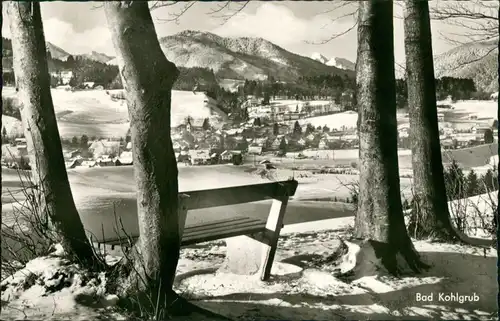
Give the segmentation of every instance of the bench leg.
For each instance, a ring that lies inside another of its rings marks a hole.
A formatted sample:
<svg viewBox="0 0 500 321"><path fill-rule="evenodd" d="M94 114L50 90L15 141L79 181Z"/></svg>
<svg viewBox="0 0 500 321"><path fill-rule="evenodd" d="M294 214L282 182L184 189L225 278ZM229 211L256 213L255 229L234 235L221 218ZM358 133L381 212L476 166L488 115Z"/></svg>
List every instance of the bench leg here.
<svg viewBox="0 0 500 321"><path fill-rule="evenodd" d="M274 200L272 204L266 226L266 229L273 233L269 233L270 237L270 240L268 240L268 245L263 245L265 249L262 258L262 262L261 264L262 268L260 277L262 281L266 281L270 278L271 271L277 248L280 231L283 226L283 222L284 216L288 202L288 197L283 197L282 200Z"/></svg>
<svg viewBox="0 0 500 321"><path fill-rule="evenodd" d="M182 241L182 238L186 221L188 209L186 203L186 196L182 195L179 195L178 202L178 210L179 222L178 220L179 228L179 235Z"/></svg>
<svg viewBox="0 0 500 321"><path fill-rule="evenodd" d="M268 280L270 275L271 270L276 251L279 234L283 223L283 217L287 207L288 197L281 200L274 200L268 218L266 227L269 233L267 233L263 243L248 236L238 236L225 239L227 247L226 259L223 265L220 269L221 272L231 273L243 275L254 275L258 274L262 280Z"/></svg>

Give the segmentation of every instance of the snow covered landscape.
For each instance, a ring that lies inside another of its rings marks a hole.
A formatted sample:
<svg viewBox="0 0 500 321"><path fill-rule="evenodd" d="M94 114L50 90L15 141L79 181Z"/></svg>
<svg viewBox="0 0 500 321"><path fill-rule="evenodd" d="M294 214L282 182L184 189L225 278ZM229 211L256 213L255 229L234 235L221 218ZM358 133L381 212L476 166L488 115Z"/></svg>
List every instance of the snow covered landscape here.
<svg viewBox="0 0 500 321"><path fill-rule="evenodd" d="M498 2L466 1L385 3L371 2L242 1L238 2L131 2L125 3L5 2L2 28L1 207L1 320L172 320L177 321L360 320L499 320L498 229L499 180L498 89Z"/></svg>
<svg viewBox="0 0 500 321"><path fill-rule="evenodd" d="M414 245L424 260L432 265L431 270L419 275L408 275L401 278L381 274L374 271L365 277L353 280L349 278L349 272L354 268L359 247L348 240L353 217L284 226L278 248L277 261L272 272L271 282L262 282L257 277L238 275L217 271L224 261L225 251L224 241L206 243L182 250L176 280L176 290L198 305L233 319L243 318L247 320L291 319L295 320L318 319L355 319L359 320L416 319L492 320L498 318L496 299L497 290L495 269L497 258L495 249L480 249L467 246L414 241ZM117 301L117 296L105 292L105 276L82 273L75 264L69 265L58 255L56 246L55 254L33 260L23 269L2 281L2 301L10 301L9 305L2 307L2 320L30 319L59 320L63 319L86 320L105 316L108 320L126 320L125 316L113 308ZM107 261L114 264L119 258L119 251L107 255Z"/></svg>

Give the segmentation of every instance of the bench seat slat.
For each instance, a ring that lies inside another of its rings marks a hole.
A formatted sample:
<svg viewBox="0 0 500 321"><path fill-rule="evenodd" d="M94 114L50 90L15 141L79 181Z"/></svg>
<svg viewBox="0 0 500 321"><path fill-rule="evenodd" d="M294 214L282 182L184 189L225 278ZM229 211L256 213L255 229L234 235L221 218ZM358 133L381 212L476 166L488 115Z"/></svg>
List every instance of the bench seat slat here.
<svg viewBox="0 0 500 321"><path fill-rule="evenodd" d="M265 222L253 222L240 225L234 225L229 228L228 227L210 231L206 231L205 233L199 233L194 235L190 235L189 232L184 234L181 244L183 246L191 245L200 243L210 241L226 238L248 234L251 234L264 231L266 229Z"/></svg>
<svg viewBox="0 0 500 321"><path fill-rule="evenodd" d="M185 227L181 244L183 246L191 245L204 242L236 236L261 232L266 230L266 221L258 219L246 217L235 217L228 220L215 220L204 223L188 226ZM129 240L125 237L109 240L98 243L110 245L120 245L127 244ZM139 237L135 236L131 238L134 242Z"/></svg>
<svg viewBox="0 0 500 321"><path fill-rule="evenodd" d="M183 239L189 237L193 237L198 235L211 234L216 234L221 233L228 230L241 229L249 228L255 226L265 226L265 222L258 220L247 220L231 224L224 224L212 226L212 228L203 230L191 230L190 228L186 228L182 237Z"/></svg>
<svg viewBox="0 0 500 321"><path fill-rule="evenodd" d="M242 224L249 222L264 222L258 219L246 217L234 217L227 220L211 220L207 222L198 224L188 225L185 228L183 233L190 232L209 230L216 229L225 226L232 226Z"/></svg>

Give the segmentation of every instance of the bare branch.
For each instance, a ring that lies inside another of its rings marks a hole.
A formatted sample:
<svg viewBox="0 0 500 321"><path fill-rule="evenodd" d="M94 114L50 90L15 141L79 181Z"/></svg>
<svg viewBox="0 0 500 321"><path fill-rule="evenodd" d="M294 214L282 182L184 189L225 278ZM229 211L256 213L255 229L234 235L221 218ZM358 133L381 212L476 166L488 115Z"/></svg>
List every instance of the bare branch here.
<svg viewBox="0 0 500 321"><path fill-rule="evenodd" d="M325 14L329 13L334 12L342 8L352 5L357 5L357 1L341 1L337 3L334 4L336 5L332 7L334 8L328 9L320 13L321 14Z"/></svg>
<svg viewBox="0 0 500 321"><path fill-rule="evenodd" d="M309 44L320 45L325 44L346 34L353 30L357 26L357 22L354 22L353 25L341 32L333 34L333 35L326 39L319 41L304 41Z"/></svg>
<svg viewBox="0 0 500 321"><path fill-rule="evenodd" d="M448 36L442 35L445 39L454 43L462 44L468 42L473 42L490 40L498 37L498 1L488 1L473 0L469 1L440 2L440 5L431 9L431 16L433 20L443 21L450 25L458 27L456 32L450 35L457 37L463 40L452 39Z"/></svg>
<svg viewBox="0 0 500 321"><path fill-rule="evenodd" d="M345 18L357 16L358 12L358 1L340 1L331 8L319 13L320 14L325 14L333 12L349 6L354 6L356 9L352 11L345 13L331 19L330 23L325 24L322 28L323 30L328 26ZM358 26L355 18L352 25L344 30L340 32L335 33L326 39L321 40L317 41L303 41L308 44L319 45L328 43L348 33Z"/></svg>
<svg viewBox="0 0 500 321"><path fill-rule="evenodd" d="M214 17L218 19L222 19L222 24L224 24L239 13L248 5L249 1L241 1L235 2L230 1L226 1L222 3L218 3L216 7L210 10L207 14ZM181 3L185 5L179 11L172 13L168 13L169 18L157 18L158 21L163 22L174 22L179 23L179 18L183 16L197 1L154 1L152 5L150 5L150 10L155 10L166 7L171 7ZM239 6L235 9L232 9L230 5L235 5ZM227 10L229 13L222 14L222 12Z"/></svg>
<svg viewBox="0 0 500 321"><path fill-rule="evenodd" d="M244 10L244 8L248 5L250 1L236 2L227 1L223 4L218 4L217 8L211 10L208 14L213 16L213 17L218 19L222 19L222 21L221 25L224 25L226 23L235 16ZM229 14L225 14L219 15L221 12L226 9L231 12ZM231 3L233 4L237 4L238 8L234 9L230 9Z"/></svg>
<svg viewBox="0 0 500 321"><path fill-rule="evenodd" d="M150 3L149 7L151 11L157 9L164 7L167 7L175 5L180 2L178 1L150 1Z"/></svg>
<svg viewBox="0 0 500 321"><path fill-rule="evenodd" d="M183 2L184 5L181 10L178 11L173 13L168 13L169 17L165 19L161 18L157 18L158 21L163 22L174 22L179 25L179 18L180 18L197 2L193 1L188 1L190 2ZM180 3L176 1L172 2L164 3L160 1L157 1L157 4L152 6L154 8L149 10L154 10L160 8L170 6Z"/></svg>
<svg viewBox="0 0 500 321"><path fill-rule="evenodd" d="M493 52L497 49L497 46L492 46L486 53L482 54L475 58L473 58L464 62L461 62L460 65L461 67L466 66L473 63L477 62L483 59ZM441 70L441 72L445 71L452 71L456 69L457 68L453 68L449 69L445 69Z"/></svg>

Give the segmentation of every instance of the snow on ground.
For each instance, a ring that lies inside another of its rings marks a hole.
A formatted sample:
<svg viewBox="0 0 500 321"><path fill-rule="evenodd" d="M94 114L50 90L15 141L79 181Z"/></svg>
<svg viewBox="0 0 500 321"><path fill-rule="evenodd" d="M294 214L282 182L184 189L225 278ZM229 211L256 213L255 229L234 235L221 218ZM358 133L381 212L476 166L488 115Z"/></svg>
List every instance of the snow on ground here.
<svg viewBox="0 0 500 321"><path fill-rule="evenodd" d="M454 106L453 112L458 113L467 113L477 115L478 118L491 118L496 119L497 117L498 102L491 100L467 100L465 101L458 101L452 104L453 108Z"/></svg>
<svg viewBox="0 0 500 321"><path fill-rule="evenodd" d="M329 115L307 118L299 120L300 125L304 125L309 123L316 127L319 126L329 126L330 130L334 129L340 131L340 130L353 129L357 127L357 122L358 114L353 111L347 111L345 112Z"/></svg>
<svg viewBox="0 0 500 321"><path fill-rule="evenodd" d="M203 273L183 279L179 285L179 290L198 301L201 306L234 318L245 316L245 319L259 320L278 319L301 320L310 319L399 319L478 319L489 320L496 309L496 288L495 269L496 255L495 250L481 251L465 246L432 243L421 241L413 242L425 261L434 265L430 270L420 275L414 275L397 278L381 275L369 275L349 283L339 275L339 271L354 267L357 245L347 242L348 251L339 257L331 257L334 250L338 248L345 229L354 223L352 218L343 218L284 227L277 256L282 263L280 276L274 276L268 285L254 277L231 275L219 272ZM302 272L299 276L295 269L283 275L290 264L302 267ZM426 302L417 300L421 295L432 296L432 300ZM469 295L473 302L458 302Z"/></svg>
<svg viewBox="0 0 500 321"><path fill-rule="evenodd" d="M479 175L484 175L488 170L495 171L493 170L498 170L499 166L499 157L500 156L496 155L495 156L491 156L485 165L481 166L472 167L471 169L472 169ZM466 174L470 171L464 171L465 175Z"/></svg>
<svg viewBox="0 0 500 321"><path fill-rule="evenodd" d="M1 128L2 132L5 127L7 134L8 137L18 137L22 135L23 135L23 130L21 121L15 118L10 116L2 115L2 130Z"/></svg>
<svg viewBox="0 0 500 321"><path fill-rule="evenodd" d="M450 213L453 219L461 218L464 222L466 233L470 236L481 238L490 238L491 231L494 231L494 226L492 225L495 211L496 211L498 203L498 191L479 195L468 198L461 199L448 202ZM491 229L489 233L485 231L485 228Z"/></svg>
<svg viewBox="0 0 500 321"><path fill-rule="evenodd" d="M495 265L497 258L495 250L480 250L466 246L414 241L415 246L425 262L432 265L431 269L418 275L411 274L398 278L380 274L370 274L358 279L349 281L343 275L354 267L359 246L345 240L353 223L352 217L285 226L280 237L276 259L270 282L262 282L255 276L247 276L224 273L216 269L224 263L225 249L224 241L209 242L181 250L181 254L175 286L176 291L200 306L234 319L256 320L283 319L291 320L322 319L426 319L491 320L497 310L496 301L497 286ZM99 274L89 276L55 254L33 260L22 270L2 282L2 321L23 318L25 313L29 318L85 320L103 317L111 320L124 318L109 307L116 303L116 297L104 291L105 279ZM108 263L116 262L116 257L108 256Z"/></svg>
<svg viewBox="0 0 500 321"><path fill-rule="evenodd" d="M127 104L124 99L113 99L103 90L70 91L63 89L52 89L51 91L61 136L66 138L79 137L84 134L90 137L94 136L101 137L124 137L129 127ZM172 126L177 126L188 116L198 119L210 118L212 125L216 125L220 119L224 119L225 115L213 104L208 103L209 99L203 93L187 91L174 91L172 93ZM5 87L2 92L3 97L15 97L15 90L11 87ZM4 123L9 123L8 119ZM112 93L116 91L107 91Z"/></svg>

